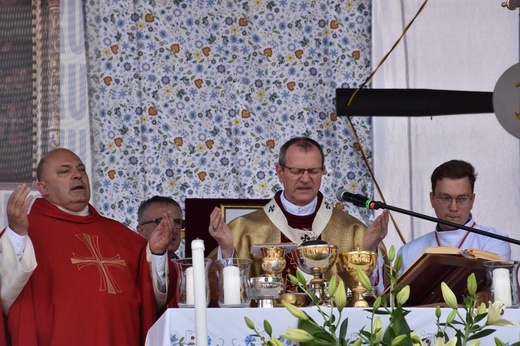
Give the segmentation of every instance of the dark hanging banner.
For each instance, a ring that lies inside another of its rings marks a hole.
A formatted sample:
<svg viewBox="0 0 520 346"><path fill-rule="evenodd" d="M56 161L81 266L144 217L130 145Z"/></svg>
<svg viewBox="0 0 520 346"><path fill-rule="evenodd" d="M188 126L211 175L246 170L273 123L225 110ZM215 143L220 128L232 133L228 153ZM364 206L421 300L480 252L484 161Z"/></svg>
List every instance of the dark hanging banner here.
<svg viewBox="0 0 520 346"><path fill-rule="evenodd" d="M341 116L426 116L462 114L494 113L492 100L493 92L458 91L427 89L361 89L355 96L351 104L347 108L347 105L352 95L357 89L336 89L336 115Z"/></svg>

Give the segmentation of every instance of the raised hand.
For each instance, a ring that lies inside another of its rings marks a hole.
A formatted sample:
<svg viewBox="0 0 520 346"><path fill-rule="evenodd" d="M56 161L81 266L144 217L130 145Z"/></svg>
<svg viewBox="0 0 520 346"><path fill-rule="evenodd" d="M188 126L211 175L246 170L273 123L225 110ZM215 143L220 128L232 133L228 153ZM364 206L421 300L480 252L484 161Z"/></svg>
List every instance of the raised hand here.
<svg viewBox="0 0 520 346"><path fill-rule="evenodd" d="M168 211L163 214L162 220L152 233L149 240L150 251L154 254L160 255L166 253L166 252L175 232L172 213Z"/></svg>
<svg viewBox="0 0 520 346"><path fill-rule="evenodd" d="M385 238L388 232L389 213L386 209L382 214L378 216L374 222L368 227L365 233L364 243L363 246L364 250L372 251L376 251L380 242Z"/></svg>
<svg viewBox="0 0 520 346"><path fill-rule="evenodd" d="M225 222L219 207L215 207L210 215L209 232L212 237L216 240L220 247L222 256L224 258L230 258L232 255L234 247L231 232L229 228Z"/></svg>
<svg viewBox="0 0 520 346"><path fill-rule="evenodd" d="M29 225L28 217L27 214L33 198L33 196L29 194L31 189L25 184L21 184L16 187L13 192L9 198L7 205L7 212L8 224L11 229L15 232L20 235L26 235Z"/></svg>

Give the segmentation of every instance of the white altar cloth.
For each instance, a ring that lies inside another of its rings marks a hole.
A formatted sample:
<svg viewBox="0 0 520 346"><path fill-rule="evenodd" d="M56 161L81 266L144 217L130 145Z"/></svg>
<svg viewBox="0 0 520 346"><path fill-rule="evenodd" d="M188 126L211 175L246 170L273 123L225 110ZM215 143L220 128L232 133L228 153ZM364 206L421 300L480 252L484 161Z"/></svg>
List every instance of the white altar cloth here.
<svg viewBox="0 0 520 346"><path fill-rule="evenodd" d="M263 331L263 321L268 320L273 329L273 336L279 337L289 327L296 327L298 321L284 308L271 308L267 309L255 308L207 308L207 333L209 346L240 345L247 346L253 343L257 345L261 344L258 338L250 336L254 332L247 327L244 319L245 315L253 321L258 330ZM169 346L195 344L196 340L194 309L190 308L183 309L168 309L149 330L146 340L145 346ZM410 312L406 318L409 325L421 339L428 338L433 341L436 330L434 308L407 308ZM516 327L490 327L497 330L492 334L482 340L481 345L494 345L493 337L497 337L506 342L515 342L520 341L520 309L506 309L503 317L516 323ZM351 339L355 339L355 333L365 326L368 331L370 314L362 309L350 308L345 308L341 318L348 317L348 334ZM323 320L315 307L308 307L303 309L320 324ZM445 321L446 317L451 310L443 307L441 321ZM383 327L388 326L388 319L382 315ZM329 313L331 308L324 308L325 312Z"/></svg>

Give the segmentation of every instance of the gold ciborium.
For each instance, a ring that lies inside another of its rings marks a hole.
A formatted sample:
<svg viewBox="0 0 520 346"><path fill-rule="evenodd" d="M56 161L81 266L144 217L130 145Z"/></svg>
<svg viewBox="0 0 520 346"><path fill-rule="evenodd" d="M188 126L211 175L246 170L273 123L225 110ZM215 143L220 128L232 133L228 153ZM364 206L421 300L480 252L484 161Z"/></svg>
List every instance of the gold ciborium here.
<svg viewBox="0 0 520 346"><path fill-rule="evenodd" d="M314 293L318 300L318 304L322 304L324 296L324 282L323 275L333 266L336 261L338 252L337 246L322 242L313 241L311 242L304 243L296 248L292 253L299 269L303 272L314 276L310 283L314 288Z"/></svg>
<svg viewBox="0 0 520 346"><path fill-rule="evenodd" d="M352 296L353 306L364 308L369 307L368 302L363 297L363 293L368 292L361 284L356 269L359 268L369 276L370 276L377 263L377 255L374 251L369 251L355 250L357 251L344 252L339 255L344 268L356 282L356 286L352 288Z"/></svg>

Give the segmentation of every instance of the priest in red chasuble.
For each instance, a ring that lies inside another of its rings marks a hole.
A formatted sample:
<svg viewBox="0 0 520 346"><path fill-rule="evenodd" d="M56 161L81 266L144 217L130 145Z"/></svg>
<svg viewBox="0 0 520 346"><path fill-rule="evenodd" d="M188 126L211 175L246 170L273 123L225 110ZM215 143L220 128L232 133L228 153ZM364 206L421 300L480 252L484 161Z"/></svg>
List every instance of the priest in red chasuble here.
<svg viewBox="0 0 520 346"><path fill-rule="evenodd" d="M90 198L90 184L84 165L78 156L69 150L59 148L48 153L39 164L37 170L37 187L42 197L35 200L27 216L31 199L28 195L29 189L22 185L15 189L8 202L8 227L2 237L8 236L18 253L25 254L32 249L20 248L19 240L30 238L34 248L33 252L37 265L22 291L9 308L8 317L8 329L13 345L90 345L143 345L148 329L155 323L157 309L165 305L168 267L166 251L173 232L172 216L166 213L154 235L148 242L130 229L118 222L100 215L88 202Z"/></svg>
<svg viewBox="0 0 520 346"><path fill-rule="evenodd" d="M306 241L319 239L338 246L339 252L345 252L360 249L378 252L378 269L373 271L372 283L380 291L384 289L383 276L385 248L382 242L387 233L389 216L386 210L367 228L361 221L337 208L325 200L323 194L319 191L322 177L326 171L324 153L320 144L307 137L297 137L291 139L281 147L276 171L279 179L283 186L283 190L277 192L272 200L262 209L237 218L226 225L219 208L215 208L210 217L209 233L219 244L218 250L211 255L223 258L235 257L242 258L250 258L254 260L251 270L251 276L262 275L260 255L252 256L250 253L252 245L258 244L289 243L301 244ZM297 265L288 255L286 261L287 265L285 275L288 271L294 274ZM327 274L327 278L337 273L335 265Z"/></svg>

